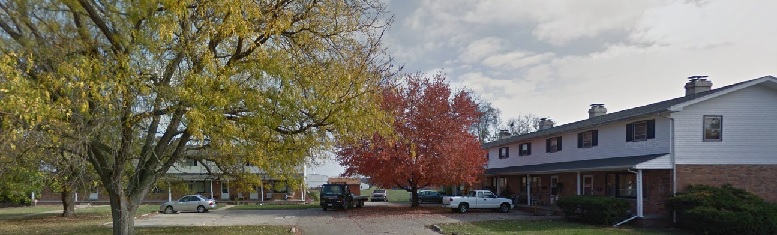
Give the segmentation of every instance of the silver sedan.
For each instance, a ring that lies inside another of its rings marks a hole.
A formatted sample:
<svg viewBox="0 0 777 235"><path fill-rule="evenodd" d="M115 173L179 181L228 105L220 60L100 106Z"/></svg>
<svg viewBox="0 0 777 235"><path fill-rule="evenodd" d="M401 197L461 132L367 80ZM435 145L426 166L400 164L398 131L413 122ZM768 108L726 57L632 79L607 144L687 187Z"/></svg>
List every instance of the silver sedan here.
<svg viewBox="0 0 777 235"><path fill-rule="evenodd" d="M211 209L215 209L217 205L214 199L208 198L201 195L188 195L183 197L176 201L172 201L163 203L160 207L160 211L166 214L174 213L180 211L195 211L200 213L205 212Z"/></svg>

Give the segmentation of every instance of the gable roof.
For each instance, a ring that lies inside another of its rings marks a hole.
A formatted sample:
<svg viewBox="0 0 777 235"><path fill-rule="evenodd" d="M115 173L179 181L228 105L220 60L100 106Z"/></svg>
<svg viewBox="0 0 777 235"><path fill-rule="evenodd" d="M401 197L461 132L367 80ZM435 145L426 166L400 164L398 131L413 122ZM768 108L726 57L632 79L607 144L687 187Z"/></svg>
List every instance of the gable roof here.
<svg viewBox="0 0 777 235"><path fill-rule="evenodd" d="M759 78L745 81L714 89L707 91L650 104L607 114L583 120L525 134L514 136L504 139L483 144L482 148L488 148L495 147L539 137L546 136L582 129L618 121L625 120L672 110L676 106L683 106L698 100L704 100L767 81L777 82L777 78L770 76L766 76Z"/></svg>

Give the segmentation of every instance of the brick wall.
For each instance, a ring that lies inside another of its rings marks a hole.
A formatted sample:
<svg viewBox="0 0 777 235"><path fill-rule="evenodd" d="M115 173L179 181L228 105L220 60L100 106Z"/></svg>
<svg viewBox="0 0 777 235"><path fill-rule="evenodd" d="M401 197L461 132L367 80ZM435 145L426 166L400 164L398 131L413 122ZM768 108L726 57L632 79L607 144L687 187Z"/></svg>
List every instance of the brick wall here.
<svg viewBox="0 0 777 235"><path fill-rule="evenodd" d="M677 165L677 174L678 192L684 192L688 185L697 184L702 184L718 186L729 184L755 194L770 202L777 202L777 165Z"/></svg>

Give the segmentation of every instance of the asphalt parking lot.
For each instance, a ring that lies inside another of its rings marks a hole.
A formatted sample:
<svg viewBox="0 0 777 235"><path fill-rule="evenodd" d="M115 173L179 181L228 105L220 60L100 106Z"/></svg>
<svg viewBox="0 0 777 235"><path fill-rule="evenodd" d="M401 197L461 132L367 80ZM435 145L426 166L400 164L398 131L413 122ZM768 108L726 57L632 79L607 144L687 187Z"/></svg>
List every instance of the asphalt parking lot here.
<svg viewBox="0 0 777 235"><path fill-rule="evenodd" d="M474 210L464 214L454 213L438 204L424 204L419 209L409 208L409 203L379 202L369 202L362 208L356 208L346 211L334 210L324 211L319 208L300 210L228 210L224 207L204 213L153 214L149 216L136 219L135 226L219 226L246 225L284 225L293 226L302 234L334 234L338 235L351 234L438 234L427 227L434 224L494 220L519 219L543 219L524 212L514 210L509 213L500 213L487 210Z"/></svg>

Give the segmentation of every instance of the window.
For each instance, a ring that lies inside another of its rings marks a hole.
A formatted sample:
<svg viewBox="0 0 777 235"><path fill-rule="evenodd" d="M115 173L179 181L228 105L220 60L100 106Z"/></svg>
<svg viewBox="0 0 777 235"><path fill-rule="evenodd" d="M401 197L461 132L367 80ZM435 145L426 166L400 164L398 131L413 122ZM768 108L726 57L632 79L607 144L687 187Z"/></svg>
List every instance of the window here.
<svg viewBox="0 0 777 235"><path fill-rule="evenodd" d="M703 118L704 133L703 134L703 141L722 141L722 115L704 115Z"/></svg>
<svg viewBox="0 0 777 235"><path fill-rule="evenodd" d="M578 133L578 142L577 147L580 148L588 148L599 145L598 144L598 130L592 130L584 132Z"/></svg>
<svg viewBox="0 0 777 235"><path fill-rule="evenodd" d="M519 156L527 156L531 155L531 143L524 143L519 145Z"/></svg>
<svg viewBox="0 0 777 235"><path fill-rule="evenodd" d="M632 173L608 173L606 179L606 186L607 188L606 195L610 196L626 198L636 198L637 193L636 192L636 175Z"/></svg>
<svg viewBox="0 0 777 235"><path fill-rule="evenodd" d="M195 193L205 193L206 191L206 182L200 181L196 181L194 182L190 182L189 185L190 192Z"/></svg>
<svg viewBox="0 0 777 235"><path fill-rule="evenodd" d="M546 140L546 152L551 153L557 152L562 150L562 137L561 136L552 138Z"/></svg>
<svg viewBox="0 0 777 235"><path fill-rule="evenodd" d="M499 159L504 159L509 158L509 148L507 147L502 147L500 148L499 149Z"/></svg>
<svg viewBox="0 0 777 235"><path fill-rule="evenodd" d="M632 123L626 125L626 141L631 142L644 141L648 139L655 139L655 120L646 120Z"/></svg>
<svg viewBox="0 0 777 235"><path fill-rule="evenodd" d="M197 160L193 159L185 159L184 158L182 166L183 165L184 166L197 166L198 163Z"/></svg>

